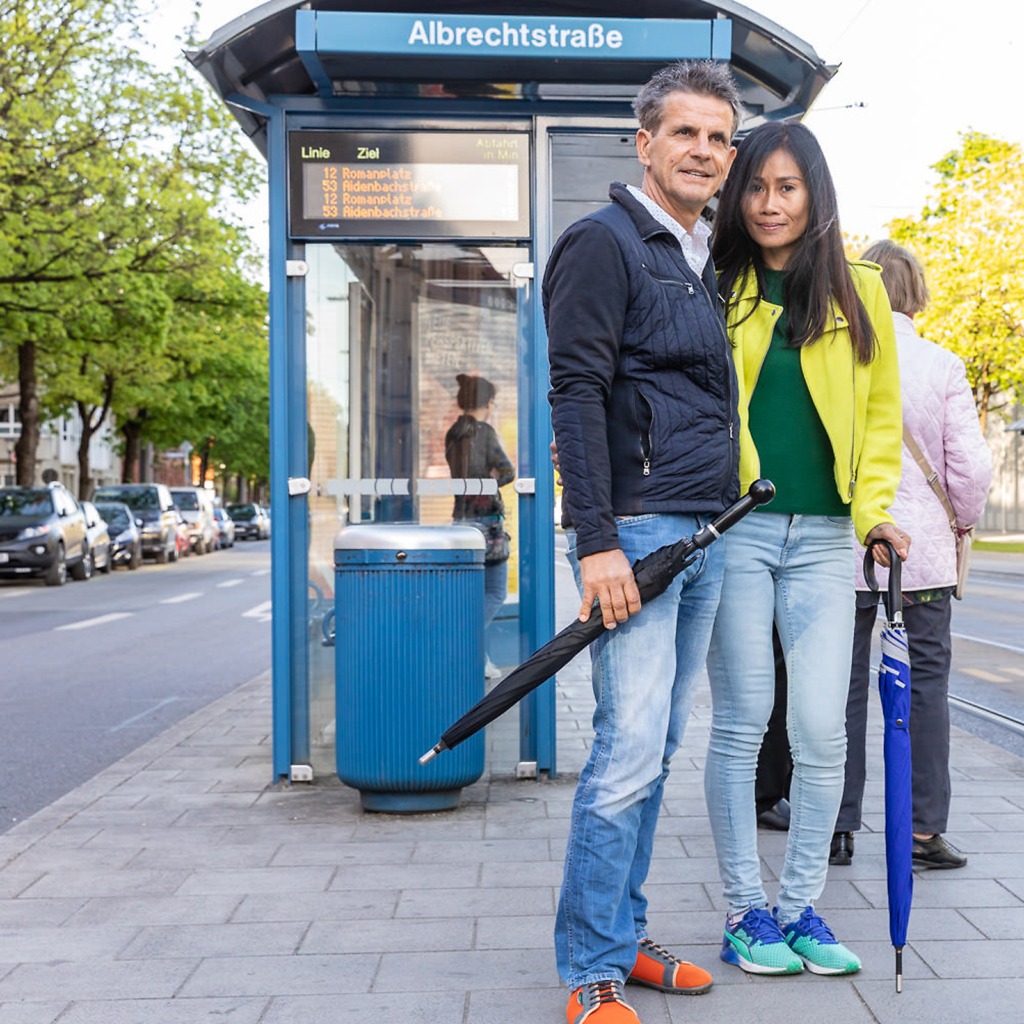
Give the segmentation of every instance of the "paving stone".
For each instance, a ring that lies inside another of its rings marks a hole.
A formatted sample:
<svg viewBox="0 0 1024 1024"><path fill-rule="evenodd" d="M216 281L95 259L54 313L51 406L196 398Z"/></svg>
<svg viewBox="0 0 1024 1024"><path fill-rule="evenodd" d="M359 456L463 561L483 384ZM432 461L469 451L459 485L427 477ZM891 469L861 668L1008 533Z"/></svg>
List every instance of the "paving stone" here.
<svg viewBox="0 0 1024 1024"><path fill-rule="evenodd" d="M178 992L181 997L266 996L325 995L369 991L381 961L379 955L319 955L215 957L204 959Z"/></svg>
<svg viewBox="0 0 1024 1024"><path fill-rule="evenodd" d="M474 921L471 917L450 917L436 920L380 919L315 922L309 928L298 951L303 954L410 952L464 950L473 949Z"/></svg>

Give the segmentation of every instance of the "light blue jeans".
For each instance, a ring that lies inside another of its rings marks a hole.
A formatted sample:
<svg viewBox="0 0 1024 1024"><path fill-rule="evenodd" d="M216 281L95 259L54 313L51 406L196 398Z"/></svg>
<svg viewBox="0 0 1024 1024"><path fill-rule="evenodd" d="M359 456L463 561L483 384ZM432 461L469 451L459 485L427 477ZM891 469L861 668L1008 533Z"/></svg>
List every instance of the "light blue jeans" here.
<svg viewBox="0 0 1024 1024"><path fill-rule="evenodd" d="M484 599L484 627L490 624L503 604L507 595L508 575L508 560L500 562L485 564L484 571L485 594Z"/></svg>
<svg viewBox="0 0 1024 1024"><path fill-rule="evenodd" d="M576 787L554 934L559 976L571 987L607 979L625 980L634 965L638 939L646 937L646 899L641 891L648 872L663 789L671 758L681 741L693 699L693 685L705 659L722 580L722 552L716 542L676 578L664 594L644 605L640 613L612 631L606 631L591 647L595 707L593 747ZM710 517L660 513L619 519L620 544L630 561L697 531ZM574 553L576 535L569 533L569 560L579 585L579 565Z"/></svg>
<svg viewBox="0 0 1024 1024"><path fill-rule="evenodd" d="M794 920L820 896L826 879L830 843L843 792L846 743L845 718L854 626L853 539L851 519L753 512L723 537L725 577L708 657L713 713L705 776L706 797L724 891L731 912L768 905L758 858L754 785L758 754L774 701L773 619L778 628L788 670L787 728L794 766L790 792L791 820L777 903L781 921Z"/></svg>

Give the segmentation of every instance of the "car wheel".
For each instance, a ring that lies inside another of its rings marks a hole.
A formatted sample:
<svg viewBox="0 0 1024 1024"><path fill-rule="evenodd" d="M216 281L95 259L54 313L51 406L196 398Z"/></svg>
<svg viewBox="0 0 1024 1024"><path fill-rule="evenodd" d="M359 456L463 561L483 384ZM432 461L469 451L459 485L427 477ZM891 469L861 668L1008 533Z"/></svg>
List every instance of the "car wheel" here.
<svg viewBox="0 0 1024 1024"><path fill-rule="evenodd" d="M141 544L135 546L132 555L127 564L129 570L134 570L138 569L142 561L142 557Z"/></svg>
<svg viewBox="0 0 1024 1024"><path fill-rule="evenodd" d="M160 564L166 564L170 559L171 550L165 544L156 552L156 561Z"/></svg>
<svg viewBox="0 0 1024 1024"><path fill-rule="evenodd" d="M45 581L48 586L61 586L66 582L67 576L67 570L63 545L58 545L57 551L54 561L46 574Z"/></svg>
<svg viewBox="0 0 1024 1024"><path fill-rule="evenodd" d="M205 541L203 538L198 538L194 551L197 556L201 556L207 554L207 549Z"/></svg>
<svg viewBox="0 0 1024 1024"><path fill-rule="evenodd" d="M113 566L113 561L109 545L106 550L104 562L101 571L105 574L111 573Z"/></svg>
<svg viewBox="0 0 1024 1024"><path fill-rule="evenodd" d="M72 568L71 572L74 579L80 581L87 581L92 577L94 564L92 551L88 549L84 551L82 556L78 563Z"/></svg>

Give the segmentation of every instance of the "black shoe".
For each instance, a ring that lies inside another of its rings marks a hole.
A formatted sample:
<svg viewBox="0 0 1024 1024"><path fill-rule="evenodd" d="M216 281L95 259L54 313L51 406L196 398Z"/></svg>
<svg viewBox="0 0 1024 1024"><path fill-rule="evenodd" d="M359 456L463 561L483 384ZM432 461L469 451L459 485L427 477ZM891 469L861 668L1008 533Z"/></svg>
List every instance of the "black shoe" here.
<svg viewBox="0 0 1024 1024"><path fill-rule="evenodd" d="M927 840L922 840L915 837L913 841L912 858L915 866L932 868L951 869L965 867L968 857L950 843L940 833Z"/></svg>
<svg viewBox="0 0 1024 1024"><path fill-rule="evenodd" d="M830 850L829 865L846 866L851 864L854 853L854 836L852 832L843 831L833 833Z"/></svg>
<svg viewBox="0 0 1024 1024"><path fill-rule="evenodd" d="M789 803L785 798L781 798L776 804L757 815L757 822L759 827L779 831L788 831L790 826L791 810Z"/></svg>

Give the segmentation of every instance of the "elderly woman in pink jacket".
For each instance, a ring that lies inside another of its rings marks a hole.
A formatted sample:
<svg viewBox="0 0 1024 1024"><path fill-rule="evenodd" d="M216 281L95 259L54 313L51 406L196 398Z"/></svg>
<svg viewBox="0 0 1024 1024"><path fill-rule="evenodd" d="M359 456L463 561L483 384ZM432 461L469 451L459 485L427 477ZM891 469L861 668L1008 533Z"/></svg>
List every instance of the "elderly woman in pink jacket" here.
<svg viewBox="0 0 1024 1024"><path fill-rule="evenodd" d="M922 867L955 868L965 865L968 858L944 837L950 805L948 679L951 660L951 597L956 580L955 543L946 511L917 462L904 443L901 481L890 512L915 539L902 571L903 609L912 666L911 722L914 864ZM952 505L959 527L973 527L983 512L992 475L991 455L983 437L963 361L947 350L918 336L911 319L927 305L928 294L921 266L911 253L888 240L872 244L863 258L879 264L893 310L900 374L904 425L935 472ZM865 742L872 634L879 596L868 590L858 563L856 624L847 712L848 745L844 795L831 848L830 864L849 865L854 849L853 832L860 828L865 774ZM887 574L879 572L880 587L884 591Z"/></svg>

